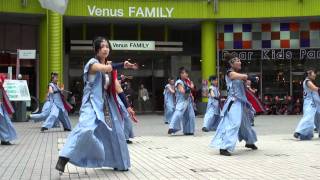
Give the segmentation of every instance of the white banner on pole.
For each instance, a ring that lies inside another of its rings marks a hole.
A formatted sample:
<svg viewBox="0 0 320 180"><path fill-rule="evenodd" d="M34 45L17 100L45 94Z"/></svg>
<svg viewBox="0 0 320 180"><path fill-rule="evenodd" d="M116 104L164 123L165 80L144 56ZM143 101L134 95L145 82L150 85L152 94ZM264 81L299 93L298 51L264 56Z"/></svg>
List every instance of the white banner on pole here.
<svg viewBox="0 0 320 180"><path fill-rule="evenodd" d="M64 14L66 9L67 9L68 1L69 0L39 0L40 4L41 4L42 8L48 9L56 12L62 15Z"/></svg>
<svg viewBox="0 0 320 180"><path fill-rule="evenodd" d="M31 99L29 92L28 86L26 80L10 80L6 79L4 82L3 86L8 96L10 101L30 101Z"/></svg>
<svg viewBox="0 0 320 180"><path fill-rule="evenodd" d="M36 59L36 50L23 50L19 49L18 52L18 58L21 59Z"/></svg>

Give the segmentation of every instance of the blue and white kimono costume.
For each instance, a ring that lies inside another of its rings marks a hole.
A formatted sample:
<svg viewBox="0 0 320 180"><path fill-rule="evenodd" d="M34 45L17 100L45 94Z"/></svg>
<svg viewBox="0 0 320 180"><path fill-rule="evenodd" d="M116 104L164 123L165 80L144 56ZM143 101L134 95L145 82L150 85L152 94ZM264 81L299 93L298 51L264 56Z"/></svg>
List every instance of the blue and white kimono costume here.
<svg viewBox="0 0 320 180"><path fill-rule="evenodd" d="M0 107L0 140L2 141L6 141L6 142L14 140L17 138L17 134L15 129L12 123L8 113L5 108L3 102L1 102ZM2 93L0 90L0 97L2 100Z"/></svg>
<svg viewBox="0 0 320 180"><path fill-rule="evenodd" d="M170 92L170 90L168 88L172 85L168 84L165 87L163 94L164 94L164 105L165 119L164 117L165 122L170 123L171 120L174 112L175 110L175 100L174 96L175 94ZM173 86L172 88L174 88Z"/></svg>
<svg viewBox="0 0 320 180"><path fill-rule="evenodd" d="M193 104L193 100L191 94L191 89L181 80L177 80L175 84L176 90L175 94L176 96L176 105L175 110L170 123L169 125L169 129L173 129L174 132L181 130L181 122L182 120L183 129L183 133L185 134L190 133L194 133L195 129L195 114ZM178 85L180 85L184 86L185 92L187 93L183 94L177 89Z"/></svg>
<svg viewBox="0 0 320 180"><path fill-rule="evenodd" d="M51 86L53 90L53 93L49 93L49 99L51 103L51 107L50 112L48 116L42 126L42 127L49 128L47 129L52 128L56 126L56 121L59 120L62 124L65 129L71 129L71 125L67 110L65 109L61 96L61 91L57 86L57 85L53 83L49 83L49 86Z"/></svg>
<svg viewBox="0 0 320 180"><path fill-rule="evenodd" d="M218 99L220 96L219 90L218 88L214 86L210 86L209 89L209 96L207 105L207 109L204 118L203 127L210 131L212 130L216 130L217 126L219 125L220 119L220 110L219 99ZM210 95L212 90L214 94L213 98L211 95Z"/></svg>
<svg viewBox="0 0 320 180"><path fill-rule="evenodd" d="M315 121L314 119L315 128L316 128L319 134L320 130L320 97L318 93L312 93L314 102L315 102L316 108Z"/></svg>
<svg viewBox="0 0 320 180"><path fill-rule="evenodd" d="M128 148L125 138L123 127L123 122L122 117L118 110L117 105L113 97L104 90L105 74L97 71L93 79L89 81L89 70L91 65L99 62L96 58L91 58L84 68L84 80L85 84L83 92L83 97L80 112L79 122L69 135L63 148L60 153L60 157L64 157L69 158L69 162L77 166L93 168L102 167L111 167L116 168L119 170L127 170L130 166L130 160ZM107 110L108 114L104 111Z"/></svg>
<svg viewBox="0 0 320 180"><path fill-rule="evenodd" d="M48 95L47 100L44 104L42 108L41 113L36 114L32 114L30 115L30 119L34 121L35 123L38 122L45 121L49 115L53 104L53 99L49 97L52 97ZM60 127L59 123L59 119L58 118L55 122L54 128L55 127Z"/></svg>
<svg viewBox="0 0 320 180"><path fill-rule="evenodd" d="M117 94L117 100L120 106L121 113L123 117L124 122L122 123L124 123L124 127L123 127L124 129L125 139L128 140L131 138L134 138L133 128L131 118L129 113L127 109Z"/></svg>
<svg viewBox="0 0 320 180"><path fill-rule="evenodd" d="M221 112L221 120L218 126L214 137L210 145L212 147L229 151L230 152L234 151L237 141L245 140L247 144L253 144L257 141L257 137L255 132L251 126L250 120L254 115L255 112L252 106L248 101L246 97L245 92L244 82L241 80L232 80L227 76L231 72L230 69L225 77L227 86L228 94L226 101Z"/></svg>
<svg viewBox="0 0 320 180"><path fill-rule="evenodd" d="M309 140L313 138L313 132L315 124L314 122L317 109L314 99L315 93L317 92L313 92L310 88L307 87L307 82L311 80L307 78L306 78L303 83L304 94L303 111L303 116L298 125L296 128L295 132L300 134L299 137L302 140Z"/></svg>

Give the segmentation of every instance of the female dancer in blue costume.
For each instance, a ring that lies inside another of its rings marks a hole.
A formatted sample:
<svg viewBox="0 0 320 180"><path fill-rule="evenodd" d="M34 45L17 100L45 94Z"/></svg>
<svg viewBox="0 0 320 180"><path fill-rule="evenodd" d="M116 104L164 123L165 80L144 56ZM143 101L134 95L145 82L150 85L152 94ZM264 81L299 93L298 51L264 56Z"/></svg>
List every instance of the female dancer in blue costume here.
<svg viewBox="0 0 320 180"><path fill-rule="evenodd" d="M57 170L64 173L65 165L69 162L77 166L93 168L104 167L112 167L114 170L127 171L130 166L130 160L128 148L125 138L123 127L123 116L120 112L117 99L115 95L115 91L114 82L111 82L111 87L106 84L106 73L111 73L113 69L113 65L107 64L106 60L111 50L111 47L109 41L102 37L98 37L94 40L93 44L95 52L95 57L90 59L84 68L84 86L82 103L80 113L79 122L69 135L63 148L60 153L59 159L56 166ZM112 89L107 91L106 92L105 88Z"/></svg>
<svg viewBox="0 0 320 180"><path fill-rule="evenodd" d="M57 84L58 80L58 74L56 73L51 73L51 81L49 84L48 92L49 100L51 100L51 107L50 112L48 116L42 126L41 130L42 132L51 128L55 127L58 120L62 123L65 132L66 131L71 131L71 125L68 113L65 107L66 103L63 98L62 94L63 88L60 89Z"/></svg>
<svg viewBox="0 0 320 180"><path fill-rule="evenodd" d="M131 120L132 121L136 123L138 122L138 120L135 115L135 113L132 107L130 106L128 102L125 94L118 79L116 79L114 80L115 86L115 91L117 92L117 96L122 116L123 114L124 124L124 131L125 137L127 144L131 144L133 143L130 139L130 138L134 138L133 127ZM138 68L138 65L129 63L129 61L125 61L124 63L117 63L113 64L113 67L118 67L118 69L129 68L135 70ZM108 62L111 64L112 64L112 62ZM124 65L125 63L126 65L126 66Z"/></svg>
<svg viewBox="0 0 320 180"><path fill-rule="evenodd" d="M240 59L226 52L225 56L225 60L230 67L226 74L225 78L227 86L228 95L225 103L221 113L221 121L217 128L216 134L212 140L210 146L220 149L220 155L230 156L232 151L234 151L236 143L239 138L239 141L243 140L247 141L245 147L250 148L254 150L258 148L253 144L257 141L256 132L251 128L250 120L254 114L254 109L248 101L245 94L245 90L244 81L248 80L248 75L239 73L241 69L241 63Z"/></svg>
<svg viewBox="0 0 320 180"><path fill-rule="evenodd" d="M306 77L303 83L304 96L303 111L303 116L295 130L294 137L301 140L309 140L313 138L313 134L315 117L317 109L314 99L314 95L319 95L319 88L312 82L316 79L316 75L315 70L311 69L310 69L305 72Z"/></svg>
<svg viewBox="0 0 320 180"><path fill-rule="evenodd" d="M52 107L53 105L53 100L49 94L48 94L47 98L42 108L41 113L34 114L30 114L28 117L29 120L31 120L36 123L38 122L45 121L49 115ZM54 128L55 127L60 127L59 120L58 118L55 122Z"/></svg>
<svg viewBox="0 0 320 180"><path fill-rule="evenodd" d="M319 133L318 136L320 139L320 132L319 134L320 130L320 97L318 93L313 93L313 95L312 93L313 97L316 107L316 112L314 121L315 127L315 132L318 132Z"/></svg>
<svg viewBox="0 0 320 180"><path fill-rule="evenodd" d="M211 85L209 88L209 92L208 96L209 96L208 100L207 109L204 118L203 126L202 131L206 132L214 130L216 130L217 126L219 125L220 119L220 93L218 87L218 82L217 77L213 76L212 75L209 79Z"/></svg>
<svg viewBox="0 0 320 180"><path fill-rule="evenodd" d="M3 87L4 77L5 76L0 76L0 135L1 145L11 145L10 141L11 141L17 138L17 137L16 131L10 119L9 114L13 114L14 112L12 105L11 105L8 97Z"/></svg>
<svg viewBox="0 0 320 180"><path fill-rule="evenodd" d="M164 95L164 109L165 115L164 120L165 118L165 124L169 124L173 115L175 108L175 87L174 89L175 82L173 78L169 78L168 80L168 84L166 85L163 93Z"/></svg>
<svg viewBox="0 0 320 180"><path fill-rule="evenodd" d="M179 70L179 78L176 82L175 85L176 89L175 93L176 97L176 104L175 111L173 115L170 123L169 126L168 134L173 134L180 130L181 128L181 122L182 120L183 127L183 131L184 135L194 135L195 127L195 114L193 104L193 98L191 93L191 89L195 88L193 82L189 79L188 75L188 71L183 67L182 66Z"/></svg>

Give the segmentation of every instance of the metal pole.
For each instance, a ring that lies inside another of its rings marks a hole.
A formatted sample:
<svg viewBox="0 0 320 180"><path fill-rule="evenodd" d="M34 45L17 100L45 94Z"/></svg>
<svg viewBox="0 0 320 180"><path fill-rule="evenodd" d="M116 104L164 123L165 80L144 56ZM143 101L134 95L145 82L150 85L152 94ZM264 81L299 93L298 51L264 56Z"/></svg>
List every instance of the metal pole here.
<svg viewBox="0 0 320 180"><path fill-rule="evenodd" d="M262 65L263 61L264 60L260 59L260 92L261 100L263 100L263 76Z"/></svg>
<svg viewBox="0 0 320 180"><path fill-rule="evenodd" d="M154 59L152 59L152 112L156 111L155 110L155 91L154 76Z"/></svg>
<svg viewBox="0 0 320 180"><path fill-rule="evenodd" d="M18 75L20 74L20 64L19 53L19 49L17 49L17 55L16 68L16 78L14 79L18 79Z"/></svg>
<svg viewBox="0 0 320 180"><path fill-rule="evenodd" d="M290 79L289 83L290 91L290 96L292 96L293 92L292 79L292 61L290 58L290 66L289 70L290 72Z"/></svg>

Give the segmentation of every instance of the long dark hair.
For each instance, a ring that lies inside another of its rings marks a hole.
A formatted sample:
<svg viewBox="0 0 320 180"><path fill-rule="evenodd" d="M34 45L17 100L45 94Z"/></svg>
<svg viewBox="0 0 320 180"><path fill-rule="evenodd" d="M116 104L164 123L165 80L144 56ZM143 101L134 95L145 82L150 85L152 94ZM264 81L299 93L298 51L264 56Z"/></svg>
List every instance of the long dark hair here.
<svg viewBox="0 0 320 180"><path fill-rule="evenodd" d="M223 54L223 60L225 64L226 69L232 68L231 67L232 59L236 58L236 56L228 52L227 52Z"/></svg>
<svg viewBox="0 0 320 180"><path fill-rule="evenodd" d="M96 37L93 41L93 48L96 56L97 54L101 48L101 43L104 41L106 41L109 47L110 51L109 52L109 56L110 54L112 50L112 49L109 39L106 38L101 36Z"/></svg>
<svg viewBox="0 0 320 180"><path fill-rule="evenodd" d="M315 69L311 67L309 68L307 68L304 74L304 79L308 77L312 72L317 73Z"/></svg>
<svg viewBox="0 0 320 180"><path fill-rule="evenodd" d="M181 73L184 72L188 73L188 70L184 67L180 67L178 71L179 72L178 77L177 79L181 79Z"/></svg>
<svg viewBox="0 0 320 180"><path fill-rule="evenodd" d="M58 73L55 72L51 72L51 76L50 81L52 82L54 77L59 75L58 74Z"/></svg>

